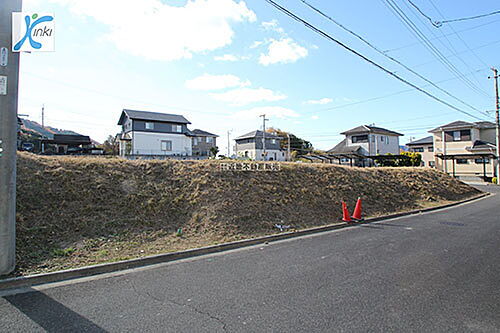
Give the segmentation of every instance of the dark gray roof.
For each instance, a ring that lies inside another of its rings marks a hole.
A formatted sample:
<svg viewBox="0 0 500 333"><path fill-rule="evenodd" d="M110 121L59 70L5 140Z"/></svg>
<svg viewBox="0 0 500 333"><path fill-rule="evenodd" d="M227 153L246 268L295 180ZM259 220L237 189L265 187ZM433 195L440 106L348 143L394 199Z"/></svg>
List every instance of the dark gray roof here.
<svg viewBox="0 0 500 333"><path fill-rule="evenodd" d="M485 141L477 140L476 140L470 150L482 150L487 149L494 150L496 147L496 145Z"/></svg>
<svg viewBox="0 0 500 333"><path fill-rule="evenodd" d="M495 123L488 121L478 121L480 122L475 122L476 127L481 129L492 128L496 128Z"/></svg>
<svg viewBox="0 0 500 333"><path fill-rule="evenodd" d="M429 136L415 141L410 142L405 145L409 146L416 145L433 144L433 136Z"/></svg>
<svg viewBox="0 0 500 333"><path fill-rule="evenodd" d="M184 124L192 124L188 120L181 115L173 114L160 113L154 112L133 110L123 109L118 125L122 125L125 119L125 115L132 119L145 120L157 121L164 122Z"/></svg>
<svg viewBox="0 0 500 333"><path fill-rule="evenodd" d="M460 121L455 121L442 126L438 127L429 131L430 132L439 132L443 129L466 128L470 127L473 128L485 129L490 128L495 128L495 124L491 122L487 121L472 122Z"/></svg>
<svg viewBox="0 0 500 333"><path fill-rule="evenodd" d="M261 130L257 130L245 134L236 138L235 140L239 140L253 138L261 138L263 137L263 133ZM265 137L271 139L278 139L278 140L282 139L282 138L270 133L267 133L266 131Z"/></svg>
<svg viewBox="0 0 500 333"><path fill-rule="evenodd" d="M345 135L361 133L375 133L382 134L399 136L403 136L403 134L393 131L385 129L380 127L366 125L363 125L356 127L347 131L340 133L344 135Z"/></svg>
<svg viewBox="0 0 500 333"><path fill-rule="evenodd" d="M207 136L218 137L218 135L198 129L195 129L191 132L196 136Z"/></svg>
<svg viewBox="0 0 500 333"><path fill-rule="evenodd" d="M326 152L331 154L335 153L339 154L340 153L347 153L345 154L352 153L359 153L359 151L361 148L361 146L348 146L347 143L347 139L345 139L341 141L341 142L331 149Z"/></svg>

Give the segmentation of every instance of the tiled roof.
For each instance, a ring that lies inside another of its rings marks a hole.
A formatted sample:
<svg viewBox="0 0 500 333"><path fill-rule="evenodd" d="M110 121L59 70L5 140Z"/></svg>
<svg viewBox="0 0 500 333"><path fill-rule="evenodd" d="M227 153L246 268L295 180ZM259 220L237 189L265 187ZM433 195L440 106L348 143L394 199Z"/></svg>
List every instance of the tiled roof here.
<svg viewBox="0 0 500 333"><path fill-rule="evenodd" d="M433 133L434 132L439 132L443 129L467 128L469 127L472 128L484 129L491 128L495 128L495 124L491 122L487 121L471 122L459 121L455 121L442 126L438 127L429 131L429 132Z"/></svg>
<svg viewBox="0 0 500 333"><path fill-rule="evenodd" d="M245 134L236 138L235 140L239 140L253 138L261 138L263 137L263 133L261 130L257 130ZM281 139L281 138L273 134L269 133L266 132L265 137L271 139Z"/></svg>
<svg viewBox="0 0 500 333"><path fill-rule="evenodd" d="M407 146L414 145L432 144L433 144L433 136L429 136L415 141L410 142L406 144Z"/></svg>
<svg viewBox="0 0 500 333"><path fill-rule="evenodd" d="M124 120L124 113L131 119L156 121L176 123L183 124L191 124L188 120L181 115L152 112L146 111L132 110L124 109L120 118L118 125L122 125Z"/></svg>
<svg viewBox="0 0 500 333"><path fill-rule="evenodd" d="M354 153L358 153L361 148L361 146L348 146L347 143L347 139L345 139L341 141L341 142L331 149L326 152L329 153Z"/></svg>
<svg viewBox="0 0 500 333"><path fill-rule="evenodd" d="M385 129L380 127L366 125L363 125L356 127L347 131L340 133L344 135L363 133L375 133L382 134L399 136L403 136L403 134L393 131Z"/></svg>
<svg viewBox="0 0 500 333"><path fill-rule="evenodd" d="M214 134L198 129L196 129L192 130L192 131L195 136L207 136L218 137L218 135Z"/></svg>

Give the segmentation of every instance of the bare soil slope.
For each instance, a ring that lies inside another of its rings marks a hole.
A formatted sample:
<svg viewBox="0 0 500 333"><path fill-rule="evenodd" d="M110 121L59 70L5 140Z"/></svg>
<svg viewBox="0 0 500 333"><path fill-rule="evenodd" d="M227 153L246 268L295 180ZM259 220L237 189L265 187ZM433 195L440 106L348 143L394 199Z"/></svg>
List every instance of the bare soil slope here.
<svg viewBox="0 0 500 333"><path fill-rule="evenodd" d="M478 194L477 190L437 171L421 168L350 168L330 165L281 163L281 171L223 171L219 161L129 161L118 159L67 157L44 157L23 153L18 157L18 266L17 275L112 261L201 246L277 232L274 223L284 223L298 229L340 222L341 217L340 200L346 200L351 210L358 196L363 198L364 214L373 216L425 207L466 198ZM184 231L180 238L174 234L179 227Z"/></svg>

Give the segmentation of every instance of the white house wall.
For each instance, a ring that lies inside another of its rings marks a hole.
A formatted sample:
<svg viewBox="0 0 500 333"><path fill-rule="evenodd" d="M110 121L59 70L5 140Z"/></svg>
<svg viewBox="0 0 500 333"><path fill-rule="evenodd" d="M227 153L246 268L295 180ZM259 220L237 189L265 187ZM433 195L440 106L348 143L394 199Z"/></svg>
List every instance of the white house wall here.
<svg viewBox="0 0 500 333"><path fill-rule="evenodd" d="M192 155L192 145L191 138L183 134L154 133L140 132L132 132L132 154L139 155ZM163 151L161 148L161 141L172 141L172 151Z"/></svg>
<svg viewBox="0 0 500 333"><path fill-rule="evenodd" d="M352 135L348 136L348 146L358 146L363 148L367 153L367 155L373 156L376 155L385 155L389 153L393 155L399 155L400 151L399 142L399 138L400 137L396 136L377 134L369 134L369 142L355 143L352 142ZM388 138L388 144L385 138L383 142L381 137ZM354 136L360 135L364 135L362 134L358 134Z"/></svg>

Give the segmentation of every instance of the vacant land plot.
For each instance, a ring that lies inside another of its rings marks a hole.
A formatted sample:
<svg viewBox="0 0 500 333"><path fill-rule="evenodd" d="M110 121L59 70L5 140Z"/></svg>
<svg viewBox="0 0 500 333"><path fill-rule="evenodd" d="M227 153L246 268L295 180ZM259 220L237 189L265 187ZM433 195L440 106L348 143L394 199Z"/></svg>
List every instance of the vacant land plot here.
<svg viewBox="0 0 500 333"><path fill-rule="evenodd" d="M54 270L125 259L190 248L274 233L278 231L273 224L283 223L298 229L335 223L341 219L340 200L346 200L351 210L358 196L363 197L364 211L370 217L455 201L475 195L478 191L440 172L422 168L378 168L362 169L329 165L281 163L281 171L230 171L222 169L220 161L129 161L118 159L67 157L43 157L24 153L19 155L17 220L18 262L17 275ZM182 228L182 236L176 235L177 228Z"/></svg>

